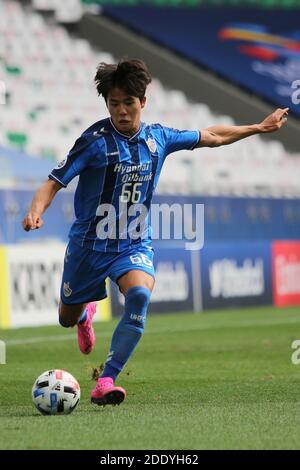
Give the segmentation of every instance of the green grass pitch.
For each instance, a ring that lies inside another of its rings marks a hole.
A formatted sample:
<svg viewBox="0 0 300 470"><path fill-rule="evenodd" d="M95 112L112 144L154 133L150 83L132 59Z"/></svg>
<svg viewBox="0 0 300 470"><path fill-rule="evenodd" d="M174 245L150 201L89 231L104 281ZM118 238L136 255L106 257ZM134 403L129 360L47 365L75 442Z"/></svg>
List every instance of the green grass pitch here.
<svg viewBox="0 0 300 470"><path fill-rule="evenodd" d="M300 449L300 367L291 363L292 341L300 338L300 308L276 309L271 307L221 311L199 314L149 315L145 335L117 383L126 388L127 398L121 406L103 408L90 404L89 395L94 384L90 376L91 369L105 360L115 322L96 323L97 344L90 357L81 355L78 350L75 329L66 330L58 326L0 331L0 338L7 342L7 365L0 365L0 449L153 449L157 450L246 449ZM73 374L81 385L81 401L74 413L68 416L41 416L31 402L31 387L39 373L52 368L62 368Z"/></svg>

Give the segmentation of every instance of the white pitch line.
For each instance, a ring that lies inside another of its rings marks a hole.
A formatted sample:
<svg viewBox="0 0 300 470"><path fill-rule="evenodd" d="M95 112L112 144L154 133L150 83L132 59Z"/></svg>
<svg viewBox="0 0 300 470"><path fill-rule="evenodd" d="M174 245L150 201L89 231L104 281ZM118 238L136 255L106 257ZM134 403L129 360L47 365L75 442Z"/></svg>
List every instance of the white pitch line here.
<svg viewBox="0 0 300 470"><path fill-rule="evenodd" d="M36 337L24 339L9 340L5 341L5 344L9 346L14 345L31 344L38 343L46 341L48 342L57 341L64 341L69 339L73 339L77 336L73 335L65 335L63 336L50 336Z"/></svg>
<svg viewBox="0 0 300 470"><path fill-rule="evenodd" d="M70 340L74 340L78 336L74 334L69 335L49 336L35 337L23 339L9 340L5 341L5 344L9 346L14 345L33 344L42 342L46 341L48 342L52 342ZM96 336L101 337L109 336L110 333L99 332Z"/></svg>
<svg viewBox="0 0 300 470"><path fill-rule="evenodd" d="M300 324L300 317L284 320L280 318L276 319L262 321L260 320L258 324L256 320L231 324L229 322L221 324L192 327L187 326L185 327L172 327L152 328L146 329L145 333L148 334L173 333L180 332L184 333L190 332L203 331L212 329L231 328L235 329L238 328L246 328L256 326L266 326L294 324ZM76 333L67 335L34 337L30 338L10 340L5 341L6 345L9 346L32 344L44 342L51 342L73 340L77 338ZM113 332L101 332L97 332L97 337L110 337Z"/></svg>

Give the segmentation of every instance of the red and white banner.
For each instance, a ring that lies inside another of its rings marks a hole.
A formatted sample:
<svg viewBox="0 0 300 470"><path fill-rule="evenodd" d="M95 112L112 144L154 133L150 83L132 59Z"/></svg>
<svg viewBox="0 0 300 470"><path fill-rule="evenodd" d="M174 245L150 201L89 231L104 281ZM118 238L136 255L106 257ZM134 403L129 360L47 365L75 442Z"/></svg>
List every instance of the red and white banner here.
<svg viewBox="0 0 300 470"><path fill-rule="evenodd" d="M278 241L273 243L272 248L272 266L273 288L273 296L274 304L279 307L291 305L300 305L300 241Z"/></svg>

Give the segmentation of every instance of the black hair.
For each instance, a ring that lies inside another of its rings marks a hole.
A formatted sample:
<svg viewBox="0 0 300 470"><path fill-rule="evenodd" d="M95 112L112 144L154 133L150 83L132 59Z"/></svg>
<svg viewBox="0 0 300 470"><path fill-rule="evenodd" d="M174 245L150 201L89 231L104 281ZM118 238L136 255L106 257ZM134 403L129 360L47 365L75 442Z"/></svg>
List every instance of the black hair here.
<svg viewBox="0 0 300 470"><path fill-rule="evenodd" d="M94 79L99 96L102 95L106 102L110 91L114 88L121 88L127 95L137 97L141 100L145 95L147 86L152 80L151 76L146 65L142 60L136 59L123 59L117 64L109 64L102 62L98 65L96 74Z"/></svg>

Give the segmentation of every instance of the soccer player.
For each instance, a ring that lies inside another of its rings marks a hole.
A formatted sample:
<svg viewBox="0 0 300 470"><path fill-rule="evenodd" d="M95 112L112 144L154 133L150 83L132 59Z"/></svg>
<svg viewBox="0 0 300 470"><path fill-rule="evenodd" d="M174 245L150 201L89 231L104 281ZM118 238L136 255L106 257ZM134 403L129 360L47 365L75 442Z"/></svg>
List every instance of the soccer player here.
<svg viewBox="0 0 300 470"><path fill-rule="evenodd" d="M90 354L95 343L95 336L92 323L97 301L106 298L105 281L108 277L117 284L125 299L124 314L113 333L109 353L101 376L91 394L91 401L99 405L120 404L126 396L125 389L115 385L116 378L130 358L144 331L147 309L154 284L153 251L151 244L151 228L146 222L153 194L165 159L168 154L184 149L191 150L201 147L215 147L229 144L252 135L277 131L287 120L288 108L278 109L258 124L243 126L213 126L200 131L180 131L157 124L148 125L141 121L141 113L146 103L146 87L152 80L144 61L125 59L116 64L101 63L97 69L95 81L98 94L104 98L110 116L95 123L80 136L66 158L50 173L49 178L35 193L30 209L23 221L23 227L26 231L40 228L43 224L42 215L53 199L56 193L79 174L79 179L74 202L76 219L71 228L65 256L59 311L59 322L64 328L77 325L79 349L83 354ZM142 212L144 217L135 217Z"/></svg>

